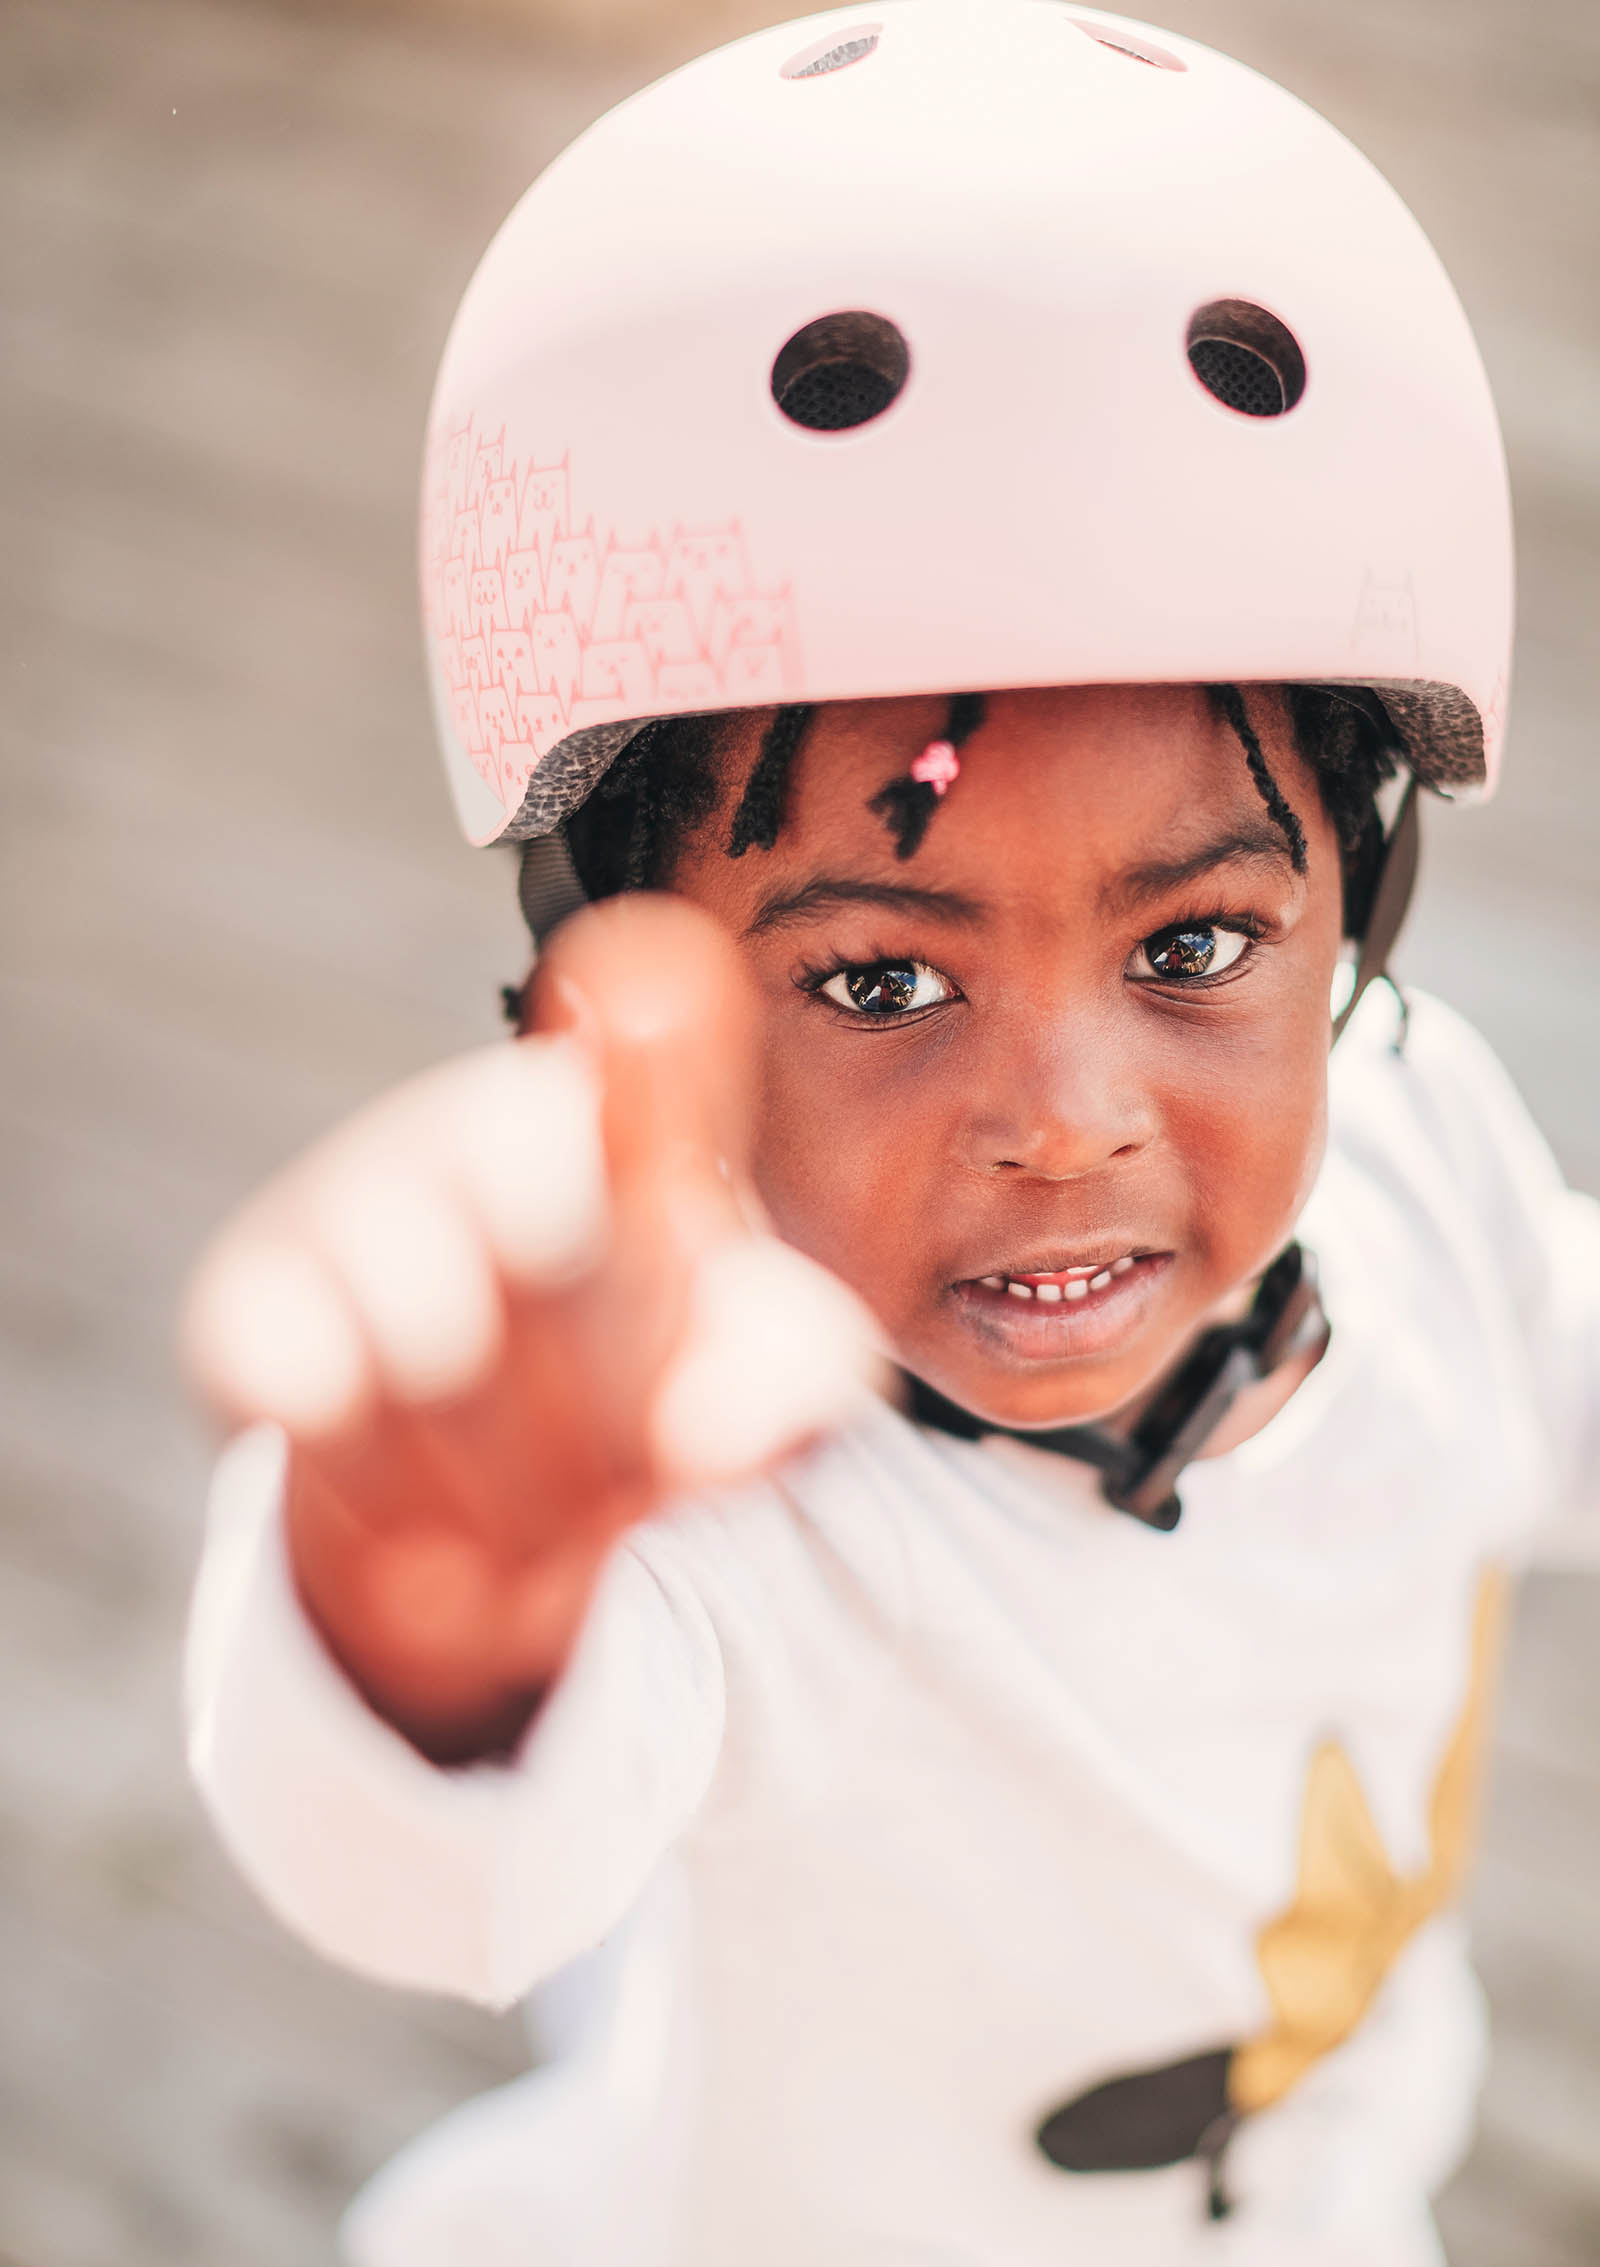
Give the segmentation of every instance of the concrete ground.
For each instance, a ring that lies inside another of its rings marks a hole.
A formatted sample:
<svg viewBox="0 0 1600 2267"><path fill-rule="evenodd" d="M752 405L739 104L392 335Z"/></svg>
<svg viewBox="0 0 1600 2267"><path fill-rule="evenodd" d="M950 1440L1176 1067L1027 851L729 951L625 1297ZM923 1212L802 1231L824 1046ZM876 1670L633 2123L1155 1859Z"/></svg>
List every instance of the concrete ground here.
<svg viewBox="0 0 1600 2267"><path fill-rule="evenodd" d="M320 1966L262 1916L213 1846L180 1772L173 1670L208 1450L174 1389L168 1341L176 1283L208 1224L301 1141L390 1079L496 1031L495 988L520 962L506 863L456 847L429 745L413 626L410 499L427 387L447 316L479 247L518 189L573 130L683 43L663 5L658 55L572 46L451 12L189 0L8 0L0 14L0 795L0 1177L8 1193L0 1333L0 2267L324 2267L340 2201L391 2148L444 2107L519 2066L514 2026L364 1987ZM1575 1176L1600 1189L1595 1069L1600 1022L1600 796L1591 774L1600 584L1600 12L1587 0L1164 0L1167 19L1280 75L1357 136L1410 197L1458 276L1505 406L1522 527L1525 596L1510 787L1490 814L1439 816L1407 967L1475 1013L1508 1057ZM1600 1585L1541 1575L1522 1598L1475 1909L1499 2038L1480 2146L1444 2208L1454 2267L1583 2267L1600 2259Z"/></svg>

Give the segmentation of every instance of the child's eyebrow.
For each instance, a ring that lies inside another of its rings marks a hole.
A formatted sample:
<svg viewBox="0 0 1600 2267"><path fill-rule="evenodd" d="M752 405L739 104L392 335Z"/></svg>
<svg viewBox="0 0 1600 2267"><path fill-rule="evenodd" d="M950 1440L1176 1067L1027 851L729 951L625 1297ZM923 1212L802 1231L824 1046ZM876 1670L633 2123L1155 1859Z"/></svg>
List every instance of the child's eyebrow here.
<svg viewBox="0 0 1600 2267"><path fill-rule="evenodd" d="M1102 910L1125 914L1197 881L1216 870L1230 865L1269 862L1293 870L1293 861L1281 832L1266 823L1259 826L1243 826L1170 860L1148 862L1128 869L1106 885L1101 894Z"/></svg>
<svg viewBox="0 0 1600 2267"><path fill-rule="evenodd" d="M981 902L955 892L908 885L823 876L815 878L797 890L776 894L764 901L744 932L751 937L783 924L846 905L874 905L892 910L920 912L969 926L982 922L987 910Z"/></svg>

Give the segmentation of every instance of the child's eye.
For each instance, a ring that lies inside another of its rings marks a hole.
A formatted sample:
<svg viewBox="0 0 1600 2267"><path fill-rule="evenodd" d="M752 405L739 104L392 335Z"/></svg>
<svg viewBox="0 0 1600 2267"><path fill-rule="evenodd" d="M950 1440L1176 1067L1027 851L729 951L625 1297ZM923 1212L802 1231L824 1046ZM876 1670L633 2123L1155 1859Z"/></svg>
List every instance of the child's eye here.
<svg viewBox="0 0 1600 2267"><path fill-rule="evenodd" d="M876 1018L893 1018L955 998L955 988L937 971L927 965L907 960L849 966L839 969L818 987L820 994L849 1011Z"/></svg>
<svg viewBox="0 0 1600 2267"><path fill-rule="evenodd" d="M1246 931L1209 920L1167 929L1143 940L1131 956L1127 973L1134 981L1184 984L1217 977L1233 966L1245 953L1252 939Z"/></svg>

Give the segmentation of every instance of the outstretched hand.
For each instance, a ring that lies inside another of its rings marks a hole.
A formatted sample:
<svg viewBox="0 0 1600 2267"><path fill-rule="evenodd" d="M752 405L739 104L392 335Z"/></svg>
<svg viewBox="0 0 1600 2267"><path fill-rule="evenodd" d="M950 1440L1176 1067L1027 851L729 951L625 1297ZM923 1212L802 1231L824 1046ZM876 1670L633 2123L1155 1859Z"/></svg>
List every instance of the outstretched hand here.
<svg viewBox="0 0 1600 2267"><path fill-rule="evenodd" d="M387 1095L312 1148L225 1226L196 1269L183 1320L187 1365L227 1423L277 1422L290 1438L288 1537L301 1596L333 1653L377 1710L439 1761L507 1747L569 1652L606 1554L621 1531L682 1489L755 1474L852 1411L876 1370L872 1322L838 1281L765 1233L747 1179L754 1041L752 1007L732 948L710 921L676 900L631 897L581 914L565 926L540 965L526 1037L453 1062Z"/></svg>

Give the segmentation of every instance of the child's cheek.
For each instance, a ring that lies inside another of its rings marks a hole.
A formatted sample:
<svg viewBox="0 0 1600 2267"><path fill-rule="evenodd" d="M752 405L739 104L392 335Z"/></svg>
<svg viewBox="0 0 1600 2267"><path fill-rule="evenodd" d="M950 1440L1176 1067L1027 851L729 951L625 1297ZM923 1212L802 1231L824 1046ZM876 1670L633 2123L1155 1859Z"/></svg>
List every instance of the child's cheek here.
<svg viewBox="0 0 1600 2267"><path fill-rule="evenodd" d="M1327 1018L1306 1015L1274 1020L1268 1032L1244 1036L1207 1067L1206 1075L1169 1091L1168 1123L1189 1180L1197 1237L1219 1296L1256 1273L1287 1241L1316 1181L1326 1144L1328 1035Z"/></svg>
<svg viewBox="0 0 1600 2267"><path fill-rule="evenodd" d="M883 1326L894 1335L925 1292L930 1210L936 1219L948 1201L947 1141L928 1116L887 1111L874 1092L869 1063L861 1063L858 1075L823 1075L817 1067L768 1058L759 1104L752 1161L755 1186L778 1234L840 1277L868 1303ZM862 1055L881 1042L858 1041Z"/></svg>

